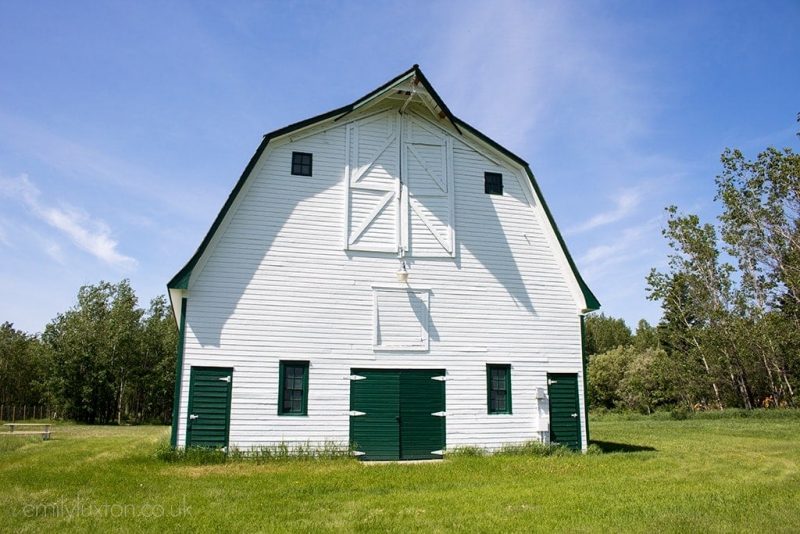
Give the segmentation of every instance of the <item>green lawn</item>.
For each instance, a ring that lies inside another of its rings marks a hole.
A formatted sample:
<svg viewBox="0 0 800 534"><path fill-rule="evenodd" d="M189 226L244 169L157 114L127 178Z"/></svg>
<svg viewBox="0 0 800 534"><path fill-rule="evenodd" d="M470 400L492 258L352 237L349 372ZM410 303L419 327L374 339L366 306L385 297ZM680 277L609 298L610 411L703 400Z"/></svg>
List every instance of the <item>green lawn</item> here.
<svg viewBox="0 0 800 534"><path fill-rule="evenodd" d="M548 531L754 531L797 532L800 528L800 411L745 418L676 420L644 418L629 421L607 417L592 422L592 437L608 452L594 455L457 457L440 463L365 465L349 460L278 460L260 465L245 462L206 466L167 464L155 458L154 451L168 434L166 427L93 427L66 425L57 427L51 442L2 436L0 446L0 531L120 530L184 531L444 531L491 532L543 530Z"/></svg>

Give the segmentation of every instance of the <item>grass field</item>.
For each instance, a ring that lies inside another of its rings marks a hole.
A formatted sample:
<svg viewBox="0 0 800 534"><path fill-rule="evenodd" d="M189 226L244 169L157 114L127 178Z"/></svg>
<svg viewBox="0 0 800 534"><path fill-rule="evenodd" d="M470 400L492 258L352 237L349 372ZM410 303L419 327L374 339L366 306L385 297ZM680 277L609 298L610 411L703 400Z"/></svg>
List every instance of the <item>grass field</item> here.
<svg viewBox="0 0 800 534"><path fill-rule="evenodd" d="M116 530L121 531L414 531L437 532L572 531L705 532L753 531L800 532L800 411L743 418L672 420L666 419L605 417L592 422L592 437L606 453L542 457L528 456L456 457L443 462L367 466L351 460L277 460L258 465L243 462L204 466L165 463L155 457L155 449L169 433L166 427L93 427L66 425L56 427L52 441L3 437L0 443L0 531Z"/></svg>

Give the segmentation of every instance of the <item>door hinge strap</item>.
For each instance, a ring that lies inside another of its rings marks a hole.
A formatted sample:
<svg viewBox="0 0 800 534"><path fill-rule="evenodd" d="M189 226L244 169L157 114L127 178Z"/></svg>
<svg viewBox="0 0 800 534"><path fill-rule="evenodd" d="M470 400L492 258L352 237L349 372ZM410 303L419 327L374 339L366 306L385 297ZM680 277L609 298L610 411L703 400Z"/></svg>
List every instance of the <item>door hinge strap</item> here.
<svg viewBox="0 0 800 534"><path fill-rule="evenodd" d="M359 451L352 451L352 455L355 456L362 456L366 454L365 452Z"/></svg>
<svg viewBox="0 0 800 534"><path fill-rule="evenodd" d="M430 378L433 380L442 381L446 381L450 379L445 375L441 375L443 376L435 376Z"/></svg>
<svg viewBox="0 0 800 534"><path fill-rule="evenodd" d="M431 454L442 456L444 455L444 450L438 450L434 451L431 451Z"/></svg>
<svg viewBox="0 0 800 534"><path fill-rule="evenodd" d="M227 376L223 377L219 377L218 380L227 382L228 383L232 382L231 381L231 376Z"/></svg>
<svg viewBox="0 0 800 534"><path fill-rule="evenodd" d="M432 416L441 417L445 417L447 416L447 412L445 411L441 411L437 412L431 413Z"/></svg>
<svg viewBox="0 0 800 534"><path fill-rule="evenodd" d="M362 416L366 415L366 413L364 412L353 410L349 412L349 415L353 417Z"/></svg>
<svg viewBox="0 0 800 534"><path fill-rule="evenodd" d="M367 379L366 378L365 376L355 375L349 375L348 379L352 381L361 380Z"/></svg>

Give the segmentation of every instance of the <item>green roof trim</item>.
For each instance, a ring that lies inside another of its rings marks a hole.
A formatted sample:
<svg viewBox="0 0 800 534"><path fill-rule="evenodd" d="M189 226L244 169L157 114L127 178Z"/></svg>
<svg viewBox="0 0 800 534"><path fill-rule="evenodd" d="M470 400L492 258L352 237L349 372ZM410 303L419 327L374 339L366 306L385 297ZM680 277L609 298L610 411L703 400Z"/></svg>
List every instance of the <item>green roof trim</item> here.
<svg viewBox="0 0 800 534"><path fill-rule="evenodd" d="M186 265L166 284L169 289L187 289L192 270L208 246L210 242L268 144L270 140L334 117L338 120L366 101L413 73L419 80L456 129L462 135L461 128L466 130L523 167L531 182L584 297L587 311L592 311L600 308L599 302L582 278L548 207L528 163L518 156L454 115L444 103L416 63L410 68L359 99L350 104L276 130L265 135L200 245Z"/></svg>

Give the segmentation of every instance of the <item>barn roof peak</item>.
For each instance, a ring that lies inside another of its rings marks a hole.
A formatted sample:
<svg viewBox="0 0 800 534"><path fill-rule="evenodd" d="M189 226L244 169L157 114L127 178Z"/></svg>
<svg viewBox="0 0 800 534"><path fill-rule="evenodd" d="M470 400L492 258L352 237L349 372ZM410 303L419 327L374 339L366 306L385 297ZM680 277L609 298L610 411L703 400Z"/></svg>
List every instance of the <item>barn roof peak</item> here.
<svg viewBox="0 0 800 534"><path fill-rule="evenodd" d="M180 291L188 288L188 283L193 269L206 249L262 154L271 140L302 129L327 121L337 122L359 109L385 98L404 99L409 103L413 100L418 100L440 120L447 120L460 135L469 134L518 164L524 169L541 203L542 207L581 291L585 302L584 311L590 311L600 309L600 303L585 283L580 274L546 203L529 165L526 161L453 114L424 75L418 64L414 64L412 67L352 103L330 111L284 127L266 134L226 201L200 245L187 263L167 284L176 317L180 315L176 307L181 301L172 297L180 295Z"/></svg>

